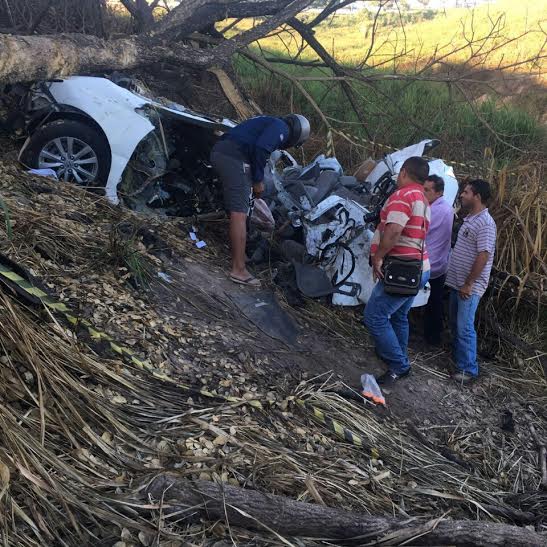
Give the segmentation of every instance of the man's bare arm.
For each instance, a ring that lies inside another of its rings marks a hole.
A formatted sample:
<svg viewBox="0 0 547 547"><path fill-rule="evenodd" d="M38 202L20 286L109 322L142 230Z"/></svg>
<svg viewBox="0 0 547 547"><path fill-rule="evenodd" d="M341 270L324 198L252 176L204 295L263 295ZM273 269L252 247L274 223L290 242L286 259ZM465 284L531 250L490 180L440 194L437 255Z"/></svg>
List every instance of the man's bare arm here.
<svg viewBox="0 0 547 547"><path fill-rule="evenodd" d="M386 226L381 236L379 245L377 250L371 261L374 277L382 280L383 276L382 268L383 260L387 253L395 246L399 239L403 230L403 226L395 223L388 223Z"/></svg>
<svg viewBox="0 0 547 547"><path fill-rule="evenodd" d="M461 297L465 299L469 298L472 293L472 288L474 283L480 276L482 272L488 261L490 253L487 251L481 251L477 256L473 264L470 272L467 277L465 282L459 292Z"/></svg>
<svg viewBox="0 0 547 547"><path fill-rule="evenodd" d="M378 249L375 255L378 259L383 259L387 254L397 243L400 238L402 231L404 227L399 224L394 223L386 224L384 231L381 237Z"/></svg>

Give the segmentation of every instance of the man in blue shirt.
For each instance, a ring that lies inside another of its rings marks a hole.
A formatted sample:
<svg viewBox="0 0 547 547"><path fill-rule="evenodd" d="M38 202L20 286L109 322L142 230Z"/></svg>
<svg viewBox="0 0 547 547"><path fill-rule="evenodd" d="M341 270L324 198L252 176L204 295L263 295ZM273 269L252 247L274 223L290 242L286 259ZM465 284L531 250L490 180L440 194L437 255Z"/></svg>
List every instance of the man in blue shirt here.
<svg viewBox="0 0 547 547"><path fill-rule="evenodd" d="M245 121L228 131L214 146L211 153L211 163L219 175L223 186L225 207L230 217L229 235L231 244L232 264L230 279L236 283L258 287L261 283L248 272L245 261L246 233L246 223L250 208L250 201L253 196L259 198L264 191L264 169L271 154L275 150L301 146L309 137L310 127L308 120L302 115L292 114L282 118L269 116L258 116Z"/></svg>

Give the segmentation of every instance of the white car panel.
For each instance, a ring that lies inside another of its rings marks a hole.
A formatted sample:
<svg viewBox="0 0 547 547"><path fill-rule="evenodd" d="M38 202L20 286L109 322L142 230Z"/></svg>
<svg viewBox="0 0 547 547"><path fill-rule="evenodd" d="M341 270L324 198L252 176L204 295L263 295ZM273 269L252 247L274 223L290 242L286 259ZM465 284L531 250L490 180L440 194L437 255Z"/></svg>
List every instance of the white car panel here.
<svg viewBox="0 0 547 547"><path fill-rule="evenodd" d="M213 129L219 126L227 128L236 125L231 120L225 119L218 121L196 114L179 105L168 107L132 92L104 78L81 76L74 76L61 81L55 81L50 84L49 90L57 102L79 109L95 121L102 129L108 141L111 151L111 166L105 189L105 195L114 204L118 204L117 187L128 162L140 141L156 128L146 116L136 111L148 105L183 122L205 126L209 126Z"/></svg>
<svg viewBox="0 0 547 547"><path fill-rule="evenodd" d="M57 102L74 107L82 111L95 121L104 131L111 150L111 166L105 190L106 197L114 204L118 204L117 188L124 170L130 158L138 144L147 134L154 130L154 126L147 118L136 113L135 110L146 105L147 101L125 89L104 78L75 76L59 82L52 82L49 89L51 93Z"/></svg>
<svg viewBox="0 0 547 547"><path fill-rule="evenodd" d="M359 292L354 296L341 293L334 293L332 297L332 305L349 306L355 306L361 303L367 303L376 284L369 261L370 247L372 242L373 232L365 227L364 217L368 211L355 201L332 195L325 199L310 211L303 215L303 225L305 234L306 250L312 256L319 258L323 249L333 242L341 240L349 247L355 259L355 268L344 284L339 288L348 293L354 284L360 286ZM328 266L321 265L330 278L343 279L350 273L351 263L343 247L337 247L335 259L328 262ZM430 288L428 283L415 297L412 307L419 307L424 305L428 302ZM324 214L331 211L334 218L327 223L318 223ZM324 240L324 235L327 231L331 234L328 239Z"/></svg>

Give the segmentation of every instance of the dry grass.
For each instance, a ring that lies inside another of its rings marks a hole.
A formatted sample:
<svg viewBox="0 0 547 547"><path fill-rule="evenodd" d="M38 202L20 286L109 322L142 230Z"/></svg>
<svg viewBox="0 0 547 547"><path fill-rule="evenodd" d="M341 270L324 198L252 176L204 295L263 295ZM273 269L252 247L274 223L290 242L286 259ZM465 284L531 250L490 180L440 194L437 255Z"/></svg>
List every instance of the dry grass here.
<svg viewBox="0 0 547 547"><path fill-rule="evenodd" d="M545 168L544 163L532 163L513 170L510 174L505 171L486 173L487 178L492 182L495 198L490 208L497 224L498 230L495 266L498 272L494 277L487 297L482 302L481 325L484 333L498 342L498 355L512 358L520 368L525 364L535 366L538 377L545 377L545 351L547 344L545 333L547 318L545 312L547 301L547 234L545 228L547 216L547 189L544 184ZM523 357L532 360L523 362Z"/></svg>
<svg viewBox="0 0 547 547"><path fill-rule="evenodd" d="M493 183L495 192L495 202L492 208L498 225L498 237L500 244L497 250L496 264L499 269L519 278L523 286L528 282L539 286L540 278L547 276L547 231L545 227L547 219L547 188L544 183L545 163L521 165L510 174L505 171L491 173L490 179Z"/></svg>
<svg viewBox="0 0 547 547"><path fill-rule="evenodd" d="M0 293L0 393L0 522L3 544L10 546L77 545L108 544L179 545L186 540L197 546L231 534L239 545L252 540L248 533L163 513L161 502L139 498L138 486L161 470L177 470L183 477L217 480L309 501L379 514L440 516L448 511L454 516L501 520L500 512L520 509L536 515L545 515L545 499L537 490L540 478L535 447L526 436L499 437L461 425L451 432L450 450L462 463L455 463L410 425L379 414L374 408L349 401L332 392L333 382L325 378L281 388L269 377L246 377L242 390L227 386L228 393L239 397L247 390L266 403L263 413L243 404L228 404L192 396L106 354L103 347L85 344L61 321L36 308L30 309L2 289ZM128 288L124 278L128 272L115 261L99 264L112 229L139 218L114 208L92 195L63 185L22 177L15 169L2 166L0 193L11 215L12 239L0 239L0 250L28 267L57 294L102 329L124 340L135 337L133 348L160 369L190 384L209 368L243 377L246 369L226 355L215 354L217 312L212 304L201 310L212 328L193 331L182 319L160 316L143 294ZM313 404L363 438L364 450L339 441L314 420L308 408L296 404L298 398ZM179 257L189 253L190 245L176 234L173 222L150 221L147 227ZM342 314L308 306L304 313L350 340L356 331ZM523 373L512 381L528 403L539 409L545 406L545 382ZM199 366L179 366L167 355L170 342L183 351L199 349ZM137 238L134 251L159 269L162 263ZM504 390L506 372L499 367L494 373L495 389ZM176 287L192 300L191 284ZM146 325L141 337L131 331ZM264 531L264 542L277 542ZM6 233L4 222L0 224L0 235Z"/></svg>
<svg viewBox="0 0 547 547"><path fill-rule="evenodd" d="M165 541L170 537L189 538L192 531L174 517L159 520L159 505L138 498L134 493L136 486L161 469L176 469L184 477L218 480L314 502L314 495L327 504L362 510L372 514L439 515L449 510L455 515L476 514L482 519L495 519L499 510L513 510L505 500L509 495L537 490L538 472L533 449L522 447L515 437L501 450L491 438L485 443L484 432L459 431L460 451L475 454L468 462L475 471L453 463L409 433L406 425L379 418L374 411L307 384L300 385L292 395L276 393L277 399L264 415L246 408L185 399L178 391L142 374L137 375L120 363L96 358L85 347L77 346L69 336L29 314L5 294L0 295L0 307L5 324L0 337L1 352L0 383L4 402L0 407L0 456L3 484L2 528L7 545L49 545L55 540L65 545L112 541L117 537L158 534ZM352 448L334 440L294 404L294 396L307 400L365 439L365 450ZM540 495L532 498L535 503L543 503Z"/></svg>

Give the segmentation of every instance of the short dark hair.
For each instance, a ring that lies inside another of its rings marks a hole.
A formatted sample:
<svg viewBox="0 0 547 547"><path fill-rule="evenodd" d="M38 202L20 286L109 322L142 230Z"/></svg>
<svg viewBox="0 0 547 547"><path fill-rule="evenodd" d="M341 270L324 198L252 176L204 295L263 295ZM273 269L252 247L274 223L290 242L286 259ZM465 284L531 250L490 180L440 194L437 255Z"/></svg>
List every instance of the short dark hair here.
<svg viewBox="0 0 547 547"><path fill-rule="evenodd" d="M466 185L470 186L474 195L480 195L481 203L486 204L490 199L492 194L491 191L490 184L486 181L482 179L475 179L466 183Z"/></svg>
<svg viewBox="0 0 547 547"><path fill-rule="evenodd" d="M426 181L430 181L433 182L433 185L435 192L444 192L445 183L444 182L443 178L437 175L433 174L429 175L428 174Z"/></svg>
<svg viewBox="0 0 547 547"><path fill-rule="evenodd" d="M414 181L423 184L427 178L429 173L429 164L423 157L414 156L405 160L401 168L406 170L407 175Z"/></svg>

